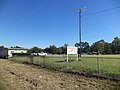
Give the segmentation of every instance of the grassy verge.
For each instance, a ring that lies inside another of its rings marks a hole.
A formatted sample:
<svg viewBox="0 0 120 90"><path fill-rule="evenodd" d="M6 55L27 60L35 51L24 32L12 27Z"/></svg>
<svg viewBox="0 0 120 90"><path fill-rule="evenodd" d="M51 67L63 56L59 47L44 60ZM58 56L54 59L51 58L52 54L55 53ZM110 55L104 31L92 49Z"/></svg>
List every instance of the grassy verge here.
<svg viewBox="0 0 120 90"><path fill-rule="evenodd" d="M7 90L6 87L2 84L0 84L0 90Z"/></svg>

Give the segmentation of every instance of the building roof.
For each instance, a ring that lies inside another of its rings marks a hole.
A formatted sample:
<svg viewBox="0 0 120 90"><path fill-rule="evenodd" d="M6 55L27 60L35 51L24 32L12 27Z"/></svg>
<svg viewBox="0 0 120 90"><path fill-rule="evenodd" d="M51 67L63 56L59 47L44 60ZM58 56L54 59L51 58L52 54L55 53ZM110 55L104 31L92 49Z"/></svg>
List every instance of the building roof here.
<svg viewBox="0 0 120 90"><path fill-rule="evenodd" d="M0 50L27 50L29 49L21 48L0 48Z"/></svg>
<svg viewBox="0 0 120 90"><path fill-rule="evenodd" d="M27 50L29 49L21 48L8 48L8 50Z"/></svg>

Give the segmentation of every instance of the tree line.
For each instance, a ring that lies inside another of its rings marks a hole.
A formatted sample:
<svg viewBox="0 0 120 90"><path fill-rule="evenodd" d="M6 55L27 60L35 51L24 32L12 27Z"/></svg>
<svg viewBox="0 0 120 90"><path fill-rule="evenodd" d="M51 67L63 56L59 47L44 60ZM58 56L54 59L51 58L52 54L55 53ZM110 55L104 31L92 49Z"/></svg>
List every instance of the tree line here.
<svg viewBox="0 0 120 90"><path fill-rule="evenodd" d="M116 37L115 37L111 43L109 43L103 40L104 39L95 42L90 46L91 45L87 42L81 42L81 49L82 53L89 54L97 53L100 54L120 54L120 38ZM56 47L55 45L51 45L48 47L44 49L38 48L39 47L34 47L28 50L30 51L27 52L33 53L37 53L44 52L52 54L66 54L67 52L67 48L68 44L64 44L64 45L60 47ZM80 43L76 43L75 46L76 47L78 47L78 53L81 53L79 52L80 50Z"/></svg>
<svg viewBox="0 0 120 90"><path fill-rule="evenodd" d="M116 37L115 37L111 43L109 43L103 40L104 39L95 42L91 45L87 42L81 42L81 49L82 53L87 54L95 54L93 53L102 54L120 54L120 38ZM67 48L68 44L64 44L64 45L60 47L56 47L55 45L51 45L48 47L47 47L44 49L37 47L30 48L28 51L28 53L38 53L43 52L51 54L66 54L67 52ZM80 43L75 43L75 47L78 47L78 53L80 53ZM12 47L11 45L11 48L22 48L18 46L16 46ZM0 48L4 48L4 46L0 46Z"/></svg>

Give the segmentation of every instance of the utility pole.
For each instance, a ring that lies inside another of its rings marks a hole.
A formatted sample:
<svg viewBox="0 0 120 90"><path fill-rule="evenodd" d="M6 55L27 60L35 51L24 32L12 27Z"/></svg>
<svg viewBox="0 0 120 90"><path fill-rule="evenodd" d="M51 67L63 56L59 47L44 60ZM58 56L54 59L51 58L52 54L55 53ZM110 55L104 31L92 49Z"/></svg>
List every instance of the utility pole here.
<svg viewBox="0 0 120 90"><path fill-rule="evenodd" d="M79 57L81 57L82 49L81 42L82 44L82 12L83 12L87 9L85 8L81 8L78 10L79 18L79 40L80 48L80 52Z"/></svg>

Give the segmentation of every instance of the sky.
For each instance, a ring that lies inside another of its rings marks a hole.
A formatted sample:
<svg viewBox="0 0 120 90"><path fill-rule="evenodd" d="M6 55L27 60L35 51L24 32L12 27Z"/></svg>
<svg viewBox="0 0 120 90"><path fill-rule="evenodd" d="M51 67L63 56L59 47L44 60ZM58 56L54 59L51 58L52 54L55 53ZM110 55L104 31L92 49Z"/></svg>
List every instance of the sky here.
<svg viewBox="0 0 120 90"><path fill-rule="evenodd" d="M120 7L120 0L0 0L0 45L4 45L5 47L18 46L29 48L36 46L41 48L45 48L50 46L54 44L58 47L65 45L63 44L67 44L74 47L75 43L79 42L79 27L78 12L77 14L78 9L82 8L86 8L87 10L83 12L82 13L82 41L90 43L90 45L95 42L99 40L103 39L107 42L112 42L112 41L116 36L120 37L120 8L115 7ZM100 12L111 8L117 8L103 12ZM95 15L95 12L99 12L101 13L97 13Z"/></svg>

